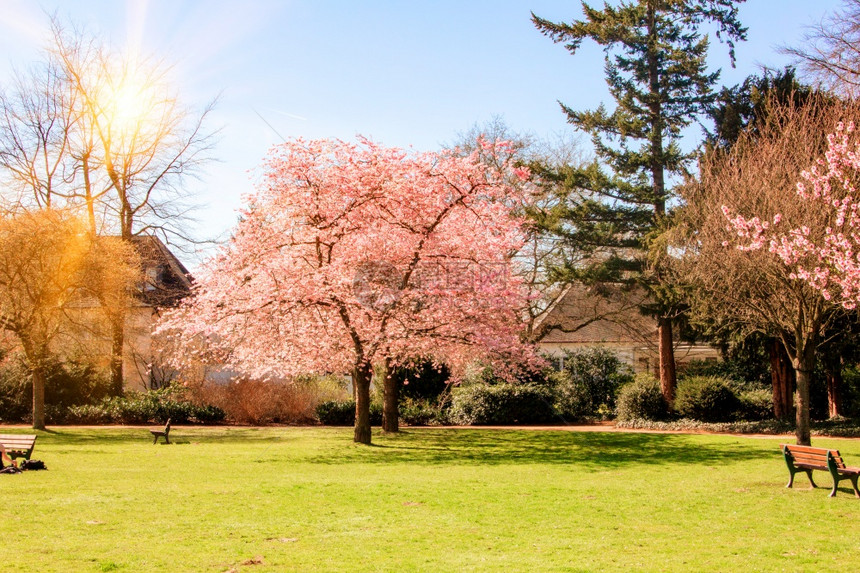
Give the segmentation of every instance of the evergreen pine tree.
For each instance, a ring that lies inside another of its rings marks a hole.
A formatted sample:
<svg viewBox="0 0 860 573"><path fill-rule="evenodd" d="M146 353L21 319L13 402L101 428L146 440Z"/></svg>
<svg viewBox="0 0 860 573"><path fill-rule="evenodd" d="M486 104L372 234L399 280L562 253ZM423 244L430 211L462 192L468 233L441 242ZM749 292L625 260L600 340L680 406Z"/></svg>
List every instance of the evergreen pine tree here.
<svg viewBox="0 0 860 573"><path fill-rule="evenodd" d="M558 24L532 14L533 23L542 33L575 54L584 39L591 39L603 47L606 54L606 80L617 107L609 113L603 105L592 111L576 111L561 103L569 123L591 135L598 158L588 167L541 175L559 182L563 195L554 212L543 213L538 222L559 234L572 250L594 253L594 264L560 269L564 280L640 282L650 288L655 305L647 310L657 318L661 386L665 399L673 401L676 378L673 349L671 300L660 287L659 269L647 263L648 238L664 223L671 196L666 177L682 173L692 154L684 153L679 144L683 129L713 105L719 72L707 72L708 37L699 33L703 24L715 25L717 36L726 42L734 64L734 41L745 39L746 30L738 22L736 5L744 0L629 0L597 10L583 2L584 20Z"/></svg>

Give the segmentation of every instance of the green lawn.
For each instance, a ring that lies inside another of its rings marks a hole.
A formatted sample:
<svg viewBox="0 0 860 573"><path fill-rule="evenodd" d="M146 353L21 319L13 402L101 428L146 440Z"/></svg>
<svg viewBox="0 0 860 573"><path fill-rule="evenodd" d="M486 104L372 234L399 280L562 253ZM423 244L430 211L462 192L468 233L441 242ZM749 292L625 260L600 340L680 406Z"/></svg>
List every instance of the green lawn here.
<svg viewBox="0 0 860 573"><path fill-rule="evenodd" d="M848 571L860 567L860 502L844 487L835 499L828 498L828 489L807 490L806 476L797 476L800 489L786 490L787 471L778 449L779 440L724 436L538 431L410 429L396 437L375 436L372 448L352 444L350 429L238 428L174 428L175 444L154 446L143 428L56 428L39 436L34 457L45 461L50 471L0 476L0 544L3 554L0 570L35 571L452 571L601 571L625 569L667 571L815 571L833 567ZM860 440L814 440L815 445L840 448L849 464L860 465ZM819 484L830 486L829 475L819 472Z"/></svg>

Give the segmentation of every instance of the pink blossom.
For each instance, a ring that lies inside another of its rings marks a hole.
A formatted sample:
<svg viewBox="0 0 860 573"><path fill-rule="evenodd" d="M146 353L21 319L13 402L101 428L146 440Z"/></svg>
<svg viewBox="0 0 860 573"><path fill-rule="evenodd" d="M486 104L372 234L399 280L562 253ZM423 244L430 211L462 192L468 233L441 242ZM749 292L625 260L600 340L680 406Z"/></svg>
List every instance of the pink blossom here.
<svg viewBox="0 0 860 573"><path fill-rule="evenodd" d="M852 121L847 126L839 122L834 133L828 136L828 149L824 157L808 170L802 172L796 187L801 202L818 203L829 210L831 222L820 229L813 229L805 224L782 232L774 229L782 219L779 214L773 217L773 224L770 228L757 217L747 219L739 215L732 217L730 208L723 206L722 210L730 227L741 240L736 247L743 251L757 250L768 244L768 250L782 260L790 269L789 277L793 280L801 280L821 292L822 298L830 300L835 298L832 286L839 290L838 300L845 308L854 309L860 297L860 254L856 253L860 241L860 220L853 182L860 173L860 144L851 137L856 128Z"/></svg>
<svg viewBox="0 0 860 573"><path fill-rule="evenodd" d="M359 363L398 362L421 356L450 366L456 375L475 359L538 364L531 348L521 342L519 310L527 303L526 291L512 269L511 255L524 243L523 222L511 213L511 206L522 202L522 192L505 183L507 172L480 161L478 154L494 153L503 145L482 141L478 152L467 158L450 152L421 153L388 148L362 138L355 142L295 139L272 149L264 164L264 175L256 193L246 197L240 221L229 243L204 266L193 299L167 316L161 328L188 349L204 339L210 355L251 376L288 376L308 372L348 372Z"/></svg>

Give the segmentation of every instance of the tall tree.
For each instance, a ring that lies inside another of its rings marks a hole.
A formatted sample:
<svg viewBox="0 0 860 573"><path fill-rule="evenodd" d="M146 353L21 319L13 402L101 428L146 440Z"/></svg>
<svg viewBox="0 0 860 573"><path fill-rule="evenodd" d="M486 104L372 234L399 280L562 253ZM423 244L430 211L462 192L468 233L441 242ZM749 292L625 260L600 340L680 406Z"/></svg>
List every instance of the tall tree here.
<svg viewBox="0 0 860 573"><path fill-rule="evenodd" d="M595 264L566 270L570 279L623 281L640 280L651 287L656 305L649 310L657 316L661 387L668 402L673 399L676 379L673 346L671 300L664 300L659 289L653 287L661 281L661 269L648 266L645 255L650 234L664 222L671 195L666 176L682 173L691 156L680 149L681 131L713 104L719 72L708 73L705 62L710 41L699 31L704 24L714 24L717 36L727 42L734 62L734 42L745 38L746 31L737 20L737 5L743 0L635 0L597 10L583 2L584 19L566 23L555 23L532 14L534 25L545 35L575 54L584 39L591 39L604 48L606 55L606 80L617 107L610 113L601 105L594 111L579 112L561 104L569 122L592 136L598 158L591 166L561 174L570 193L569 200L561 204L558 229L572 248L605 252Z"/></svg>
<svg viewBox="0 0 860 573"><path fill-rule="evenodd" d="M378 367L384 379L393 368L421 355L460 372L476 358L512 357L501 365L533 359L531 347L521 342L519 309L526 303L519 279L511 272L511 254L523 244L521 221L511 214L511 205L521 201L517 189L506 184L501 173L480 160L477 151L466 158L453 153L411 153L362 140L355 144L327 140L313 141L295 140L279 146L267 160L265 183L248 204L232 240L201 274L195 298L167 319L164 329L192 343L206 338L215 350L222 349L226 362L253 376L290 375L312 371L351 372L356 390L355 442L370 443L369 394L372 370ZM480 152L492 152L491 144Z"/></svg>
<svg viewBox="0 0 860 573"><path fill-rule="evenodd" d="M857 119L860 113L856 106L823 100L801 105L793 101L779 102L774 97L768 105L772 106L756 133L745 132L727 152L705 154L698 177L682 188L683 207L676 216L677 224L673 230L677 265L686 280L695 285L699 295L694 298L694 312L718 319L741 332L759 332L779 339L790 360L796 382L795 405L797 443L810 444L809 391L817 351L840 312L824 293L816 289L816 282L803 280L805 275L797 265L788 265L780 259L779 251L784 229L806 229L812 235L797 234L798 239L823 238L838 221L833 208L821 200L803 202L798 199L797 186L803 172L816 164L827 149L827 131L840 120ZM809 269L811 277L819 277L816 256L803 259L802 264L814 263ZM777 239L768 250L765 237ZM780 229L778 233L770 234L774 224Z"/></svg>
<svg viewBox="0 0 860 573"><path fill-rule="evenodd" d="M826 99L827 95L799 81L794 68L788 67L778 71L766 70L760 74L750 75L742 82L730 88L722 88L714 105L708 113L714 125L713 131L708 131L706 150L717 149L725 150L731 148L743 134L757 135L762 127L767 123L768 113L774 108L774 104L784 104L790 102L800 106Z"/></svg>
<svg viewBox="0 0 860 573"><path fill-rule="evenodd" d="M793 106L818 105L827 100L828 96L798 81L795 71L791 66L775 72L767 70L760 74L750 75L742 82L730 88L723 88L709 114L714 129L707 133L705 153L710 155L728 152L742 138L747 141L766 133L773 138L772 130L768 127L772 110L778 113L787 105ZM779 419L790 419L794 412L792 403L794 394L795 378L790 359L778 337L756 336L750 337L747 327L741 326L731 333L733 326L738 326L734 320L723 321L718 317L709 317L700 313L694 318L698 324L707 324L705 329L720 338L742 340L746 343L759 343L765 345L770 359L774 415ZM704 162L708 164L711 158L705 158Z"/></svg>
<svg viewBox="0 0 860 573"><path fill-rule="evenodd" d="M198 114L181 105L167 78L166 66L132 54L123 54L80 31L69 31L53 21L53 47L46 52L44 61L22 74L0 96L0 174L8 183L3 199L14 208L44 209L60 207L85 210L90 234L116 234L128 243L137 234L159 234L168 243L191 238L182 230L190 208L182 184L205 161L213 139L202 127L211 105ZM111 313L111 380L114 392L122 392L125 309L105 302L104 308Z"/></svg>

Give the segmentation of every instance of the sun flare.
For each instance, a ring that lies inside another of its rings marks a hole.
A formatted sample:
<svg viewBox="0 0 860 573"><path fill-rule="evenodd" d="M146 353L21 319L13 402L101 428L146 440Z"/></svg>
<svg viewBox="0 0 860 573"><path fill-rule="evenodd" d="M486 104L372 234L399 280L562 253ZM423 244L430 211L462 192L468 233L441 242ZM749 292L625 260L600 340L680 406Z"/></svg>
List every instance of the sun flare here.
<svg viewBox="0 0 860 573"><path fill-rule="evenodd" d="M106 119L111 130L122 135L128 135L138 132L152 111L153 103L153 86L133 74L126 74L118 82L109 84L103 95L102 107Z"/></svg>

